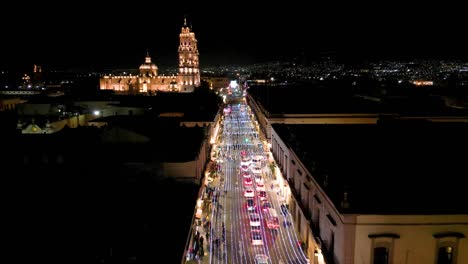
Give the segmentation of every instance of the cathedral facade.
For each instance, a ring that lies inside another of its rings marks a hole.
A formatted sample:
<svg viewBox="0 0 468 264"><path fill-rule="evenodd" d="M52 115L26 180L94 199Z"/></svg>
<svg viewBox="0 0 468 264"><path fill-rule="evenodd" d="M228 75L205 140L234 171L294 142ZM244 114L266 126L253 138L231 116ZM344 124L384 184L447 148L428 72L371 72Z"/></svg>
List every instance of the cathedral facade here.
<svg viewBox="0 0 468 264"><path fill-rule="evenodd" d="M184 20L184 25L181 30L180 37L180 42L178 51L179 55L179 63L177 75L168 76L158 75L158 67L153 63L149 54L147 53L144 63L140 66L138 75L105 75L100 80L100 90L112 90L116 92L132 94L154 92L192 92L200 85L199 54L195 35L187 25L186 20Z"/></svg>

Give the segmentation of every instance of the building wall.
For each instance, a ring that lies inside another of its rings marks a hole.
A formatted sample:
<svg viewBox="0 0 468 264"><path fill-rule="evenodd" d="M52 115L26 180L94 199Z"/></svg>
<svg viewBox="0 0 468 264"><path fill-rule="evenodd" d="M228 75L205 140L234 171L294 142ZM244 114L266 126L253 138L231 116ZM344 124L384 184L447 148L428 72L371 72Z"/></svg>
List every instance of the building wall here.
<svg viewBox="0 0 468 264"><path fill-rule="evenodd" d="M97 110L103 109L109 107L109 104L117 104L120 102L118 101L78 101L74 102L75 107L76 106L79 106L83 108L87 109L92 112L92 111Z"/></svg>
<svg viewBox="0 0 468 264"><path fill-rule="evenodd" d="M36 124L32 124L24 123L20 126L22 127L21 132L24 134L49 134L57 132L61 130L66 126L71 128L75 128L79 126L84 126L88 125L88 122L96 117L90 114L81 115L73 116L52 122L50 122L50 128L45 125L42 127L40 127Z"/></svg>
<svg viewBox="0 0 468 264"><path fill-rule="evenodd" d="M248 93L247 96L247 101L250 107L253 111L255 115L258 122L260 128L262 132L265 136L267 140L271 140L271 126L268 122L268 120L266 110L264 110L262 106L255 101Z"/></svg>
<svg viewBox="0 0 468 264"><path fill-rule="evenodd" d="M207 81L210 86L210 88L217 89L224 88L228 87L230 83L230 79L226 77L202 77L202 80Z"/></svg>
<svg viewBox="0 0 468 264"><path fill-rule="evenodd" d="M332 115L322 114L318 115L314 114L309 115L295 116L285 115L281 117L272 117L267 120L271 124L376 124L379 118L377 114L368 115L364 116L359 114L348 114Z"/></svg>
<svg viewBox="0 0 468 264"><path fill-rule="evenodd" d="M432 264L436 263L438 244L446 240L458 240L458 244L455 250L457 255L454 263L459 264L464 263L468 263L468 242L466 238L457 239L453 238L440 239L434 238L434 234L449 232L459 232L468 236L468 215L395 215L391 216L377 215L365 215L357 217L356 230L355 258L353 262L346 263L371 263L373 243L388 242L393 249L391 256L392 263L427 263ZM400 238L369 238L369 234L386 234L397 234Z"/></svg>
<svg viewBox="0 0 468 264"><path fill-rule="evenodd" d="M86 126L90 120L95 119L95 117L91 114L82 114L84 115L79 115L60 120L51 123L51 127L55 130L53 131L58 131L62 129L66 126L70 127L71 128L75 128L79 126Z"/></svg>
<svg viewBox="0 0 468 264"><path fill-rule="evenodd" d="M195 182L195 183L200 184L201 179L203 178L203 174L206 168L208 162L210 147L210 145L205 138L200 148L200 150L197 156L194 161L180 162L167 162L161 163L162 173L164 176L177 178Z"/></svg>
<svg viewBox="0 0 468 264"><path fill-rule="evenodd" d="M421 263L436 264L436 258L437 246L448 242L455 246L456 256L455 264L468 263L468 238L457 239L453 237L440 239L434 238L434 234L448 232L457 232L468 236L468 215L357 215L340 213L313 176L305 167L297 156L282 140L274 130L272 130L272 153L274 158L291 189L291 196L286 198L301 240L307 242L306 256L314 263L323 263L312 253L316 248L325 258L325 263L356 264L362 264L371 263L373 245L392 245L391 253L392 263ZM387 237L370 239L369 236L378 234L396 234L401 238L392 239ZM281 190L287 197L287 190Z"/></svg>
<svg viewBox="0 0 468 264"><path fill-rule="evenodd" d="M195 159L194 161L182 162L165 162L161 164L164 172L164 176L168 177L181 178L196 178L196 167L197 165Z"/></svg>
<svg viewBox="0 0 468 264"><path fill-rule="evenodd" d="M133 115L133 116L142 115L144 114L145 110L144 108L131 107L115 106L108 106L108 107L101 110L100 111L99 117L117 116L118 115L128 116Z"/></svg>
<svg viewBox="0 0 468 264"><path fill-rule="evenodd" d="M0 99L0 111L8 111L15 110L17 105L27 102L27 100L23 100L19 98L7 98L9 99L3 98L5 99Z"/></svg>
<svg viewBox="0 0 468 264"><path fill-rule="evenodd" d="M221 107L220 109L217 113L214 121L210 126L209 130L209 134L210 144L214 144L216 140L216 136L217 137L220 130L220 123L222 115L222 112Z"/></svg>

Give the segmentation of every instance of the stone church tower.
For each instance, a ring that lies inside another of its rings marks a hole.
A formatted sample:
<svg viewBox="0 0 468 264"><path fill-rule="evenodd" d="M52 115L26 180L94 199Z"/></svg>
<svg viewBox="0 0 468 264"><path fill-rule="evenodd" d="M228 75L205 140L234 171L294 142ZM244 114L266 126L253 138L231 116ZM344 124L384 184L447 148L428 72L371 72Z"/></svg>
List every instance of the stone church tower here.
<svg viewBox="0 0 468 264"><path fill-rule="evenodd" d="M195 88L199 86L200 84L199 57L199 53L197 47L197 41L195 35L187 25L186 19L184 19L184 24L181 31L180 35L179 56L179 71L177 77L177 83L180 88L180 92L193 92Z"/></svg>

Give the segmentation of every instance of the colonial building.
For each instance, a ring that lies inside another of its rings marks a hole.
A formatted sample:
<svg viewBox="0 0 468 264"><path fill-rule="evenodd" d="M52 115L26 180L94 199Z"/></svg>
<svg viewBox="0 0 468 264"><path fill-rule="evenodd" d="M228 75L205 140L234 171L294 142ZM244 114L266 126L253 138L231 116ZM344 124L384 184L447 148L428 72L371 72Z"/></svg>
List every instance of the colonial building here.
<svg viewBox="0 0 468 264"><path fill-rule="evenodd" d="M377 124L317 124L295 125L273 124L271 132L271 143L272 153L278 165L276 172L276 185L293 218L306 254L313 264L387 264L406 263L455 264L468 263L468 211L465 186L462 182L467 169L464 157L454 150L467 148L467 143L462 140L468 129L468 125L461 123L437 123L422 121L405 121Z"/></svg>
<svg viewBox="0 0 468 264"><path fill-rule="evenodd" d="M138 75L105 75L100 80L100 90L112 90L117 92L128 93L168 92L193 92L195 88L200 85L199 54L197 47L197 42L195 35L187 25L186 20L184 20L184 25L181 30L180 36L179 55L179 68L177 76L164 76L158 75L158 67L153 63L149 54L147 53L144 63L140 66Z"/></svg>

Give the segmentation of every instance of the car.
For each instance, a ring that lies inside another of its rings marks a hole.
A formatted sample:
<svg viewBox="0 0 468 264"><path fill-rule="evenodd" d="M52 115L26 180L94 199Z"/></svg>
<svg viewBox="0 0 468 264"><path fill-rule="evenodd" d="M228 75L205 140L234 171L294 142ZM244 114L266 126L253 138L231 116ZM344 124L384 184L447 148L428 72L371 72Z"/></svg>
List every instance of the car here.
<svg viewBox="0 0 468 264"><path fill-rule="evenodd" d="M257 183L258 183L262 181L263 181L263 179L261 175L262 174L254 174L256 184Z"/></svg>
<svg viewBox="0 0 468 264"><path fill-rule="evenodd" d="M252 245L263 245L263 241L261 232L257 231L251 231L251 237Z"/></svg>
<svg viewBox="0 0 468 264"><path fill-rule="evenodd" d="M251 176L249 172L243 172L242 174L244 178L250 178Z"/></svg>
<svg viewBox="0 0 468 264"><path fill-rule="evenodd" d="M261 207L263 211L266 211L264 212L268 211L269 208L273 208L270 202L266 200L265 199Z"/></svg>
<svg viewBox="0 0 468 264"><path fill-rule="evenodd" d="M250 165L250 166L252 169L255 168L260 168L260 172L257 173L260 173L262 168L262 167L261 163L253 163L253 161ZM259 170L257 169L256 169L257 171Z"/></svg>
<svg viewBox="0 0 468 264"><path fill-rule="evenodd" d="M261 191L260 190L259 195L260 200L266 200L267 199L266 195L266 191Z"/></svg>
<svg viewBox="0 0 468 264"><path fill-rule="evenodd" d="M247 186L252 186L253 184L253 182L251 178L245 178L244 181L244 185Z"/></svg>
<svg viewBox="0 0 468 264"><path fill-rule="evenodd" d="M268 256L264 254L257 254L255 257L255 264L271 264L270 260Z"/></svg>
<svg viewBox="0 0 468 264"><path fill-rule="evenodd" d="M253 198L254 196L254 190L251 188L247 188L244 192L244 196L246 197L250 197Z"/></svg>
<svg viewBox="0 0 468 264"><path fill-rule="evenodd" d="M246 205L248 210L251 211L251 210L255 210L255 202L253 198L248 198L246 201Z"/></svg>
<svg viewBox="0 0 468 264"><path fill-rule="evenodd" d="M249 216L250 222L250 226L260 226L260 215L256 213L250 213Z"/></svg>
<svg viewBox="0 0 468 264"><path fill-rule="evenodd" d="M249 166L247 165L241 165L241 170L244 172L248 172L249 168Z"/></svg>
<svg viewBox="0 0 468 264"><path fill-rule="evenodd" d="M264 182L262 181L260 181L256 183L256 190L259 191L265 191L265 189Z"/></svg>

